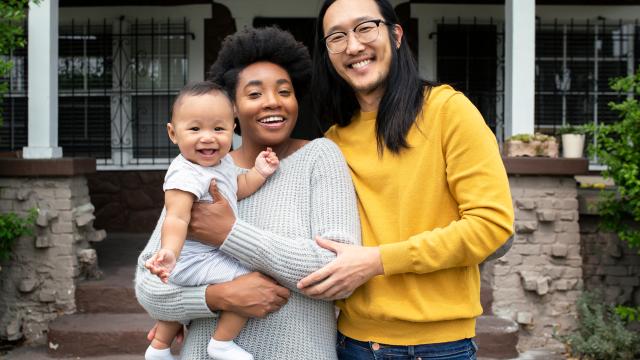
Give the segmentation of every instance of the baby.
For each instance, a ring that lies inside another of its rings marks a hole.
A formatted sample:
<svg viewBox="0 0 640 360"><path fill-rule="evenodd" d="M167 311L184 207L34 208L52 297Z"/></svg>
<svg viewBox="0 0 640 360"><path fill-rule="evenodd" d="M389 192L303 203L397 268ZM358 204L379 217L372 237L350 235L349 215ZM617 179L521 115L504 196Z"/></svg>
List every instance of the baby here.
<svg viewBox="0 0 640 360"><path fill-rule="evenodd" d="M238 176L230 152L234 125L234 111L231 101L223 89L214 83L205 81L187 85L180 92L174 101L171 122L167 124L168 135L173 143L178 145L180 153L172 162L166 174L164 185L166 214L162 225L161 248L144 265L164 281L183 286L195 286L229 281L249 271L235 260L212 247L192 240L186 240L191 208L194 201L212 201L208 192L210 181L215 178L218 189L228 200L237 215L237 199L242 199L256 192L277 169L279 161L275 153L269 148L259 154L252 169ZM252 360L253 356L233 342L248 319L231 312L221 312L218 323L206 350L213 359L226 360ZM155 337L144 355L147 360L173 359L169 349L172 341L183 325L177 322L159 321Z"/></svg>

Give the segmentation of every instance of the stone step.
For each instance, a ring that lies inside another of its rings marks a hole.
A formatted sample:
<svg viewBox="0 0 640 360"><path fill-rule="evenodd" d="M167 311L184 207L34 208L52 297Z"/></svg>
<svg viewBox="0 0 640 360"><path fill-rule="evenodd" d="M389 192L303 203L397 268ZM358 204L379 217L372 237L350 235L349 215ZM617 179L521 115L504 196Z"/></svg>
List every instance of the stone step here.
<svg viewBox="0 0 640 360"><path fill-rule="evenodd" d="M54 359L61 360L75 360L79 359L86 360L138 360L142 359L142 354L127 354L113 355L81 357L74 356L64 357L53 357L49 355L45 346L41 346L39 347L23 347L13 350L5 355L0 354L0 358L4 360L50 360Z"/></svg>
<svg viewBox="0 0 640 360"><path fill-rule="evenodd" d="M92 356L101 356L121 354L143 354L149 343L146 338L147 331L154 325L154 321L147 314L76 314L63 316L53 321L49 325L48 339L49 347L48 352L50 356L58 358L75 356L79 357Z"/></svg>
<svg viewBox="0 0 640 360"><path fill-rule="evenodd" d="M478 353L478 357L497 359L511 359L519 357L517 349L519 326L513 321L490 315L483 315L478 318L476 324L476 341L479 348Z"/></svg>
<svg viewBox="0 0 640 360"><path fill-rule="evenodd" d="M76 287L76 306L79 313L144 313L143 309L136 301L133 280L134 276L135 266L132 264L128 266L123 266L104 269L104 278L100 280L84 281L79 282Z"/></svg>
<svg viewBox="0 0 640 360"><path fill-rule="evenodd" d="M61 317L50 323L48 336L49 348L49 355L56 358L73 357L102 356L120 354L143 354L148 344L146 337L147 332L155 322L145 314L76 314ZM516 347L518 340L518 326L515 322L493 316L482 316L477 319L476 332L476 338L479 348L478 356L483 358L500 359L511 359L519 357Z"/></svg>

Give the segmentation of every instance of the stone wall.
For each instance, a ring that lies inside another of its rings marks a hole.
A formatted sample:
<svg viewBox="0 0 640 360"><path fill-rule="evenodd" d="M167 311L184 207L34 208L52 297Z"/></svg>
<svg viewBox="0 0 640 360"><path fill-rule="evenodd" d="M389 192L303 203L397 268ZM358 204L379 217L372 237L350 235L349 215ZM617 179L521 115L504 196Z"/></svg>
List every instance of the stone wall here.
<svg viewBox="0 0 640 360"><path fill-rule="evenodd" d="M164 177L166 171L104 171L88 176L88 181L91 200L96 209L96 227L116 232L142 232L151 233L156 225L164 203L164 194L162 188Z"/></svg>
<svg viewBox="0 0 640 360"><path fill-rule="evenodd" d="M93 227L94 216L85 176L58 177L16 177L0 176L0 212L14 212L24 216L30 208L39 208L39 215L35 227L34 236L25 236L18 239L14 246L9 261L2 262L0 273L0 339L11 341L22 339L28 344L40 344L46 342L46 333L48 322L63 314L75 312L75 287L74 280L86 274L96 275L95 251L90 248L89 242L103 240L106 234L102 231L95 231Z"/></svg>
<svg viewBox="0 0 640 360"><path fill-rule="evenodd" d="M521 351L544 347L548 348L561 347L561 344L552 338L554 328L561 332L573 329L576 324L576 311L575 302L582 292L583 287L576 182L572 177L532 176L510 176L510 185L514 202L516 234L512 248L505 256L484 266L489 278L484 281L490 284L493 290L492 312L498 316L511 319L520 324L520 338L518 346Z"/></svg>
<svg viewBox="0 0 640 360"><path fill-rule="evenodd" d="M632 306L640 306L640 258L639 249L630 249L627 244L619 240L616 234L598 230L599 216L587 214L581 214L580 223L582 250L582 254L584 262L583 269L585 289L591 291L601 291L607 302Z"/></svg>

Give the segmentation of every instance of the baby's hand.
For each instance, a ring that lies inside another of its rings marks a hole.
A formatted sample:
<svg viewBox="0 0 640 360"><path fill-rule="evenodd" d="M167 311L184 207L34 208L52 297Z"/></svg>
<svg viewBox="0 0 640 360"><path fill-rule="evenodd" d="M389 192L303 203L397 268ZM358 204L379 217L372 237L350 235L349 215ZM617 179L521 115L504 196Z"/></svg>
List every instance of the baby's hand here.
<svg viewBox="0 0 640 360"><path fill-rule="evenodd" d="M145 267L150 270L151 273L157 275L164 283L168 282L169 275L174 268L176 264L176 257L172 250L162 248L150 258L145 262Z"/></svg>
<svg viewBox="0 0 640 360"><path fill-rule="evenodd" d="M265 178L270 176L277 170L279 163L279 159L269 146L266 151L262 151L258 156L255 162L255 167L258 172Z"/></svg>

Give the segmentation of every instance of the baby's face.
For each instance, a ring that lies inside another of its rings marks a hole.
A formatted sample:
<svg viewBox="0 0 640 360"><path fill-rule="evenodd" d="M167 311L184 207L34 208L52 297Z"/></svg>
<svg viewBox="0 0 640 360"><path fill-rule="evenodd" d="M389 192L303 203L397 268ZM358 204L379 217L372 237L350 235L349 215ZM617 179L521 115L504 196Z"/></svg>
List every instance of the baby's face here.
<svg viewBox="0 0 640 360"><path fill-rule="evenodd" d="M220 161L231 149L234 125L234 115L232 106L229 100L225 95L216 92L197 96L184 96L179 102L174 109L172 121L167 126L168 133L173 143L178 145L181 153L187 160L205 167L218 165Z"/></svg>

